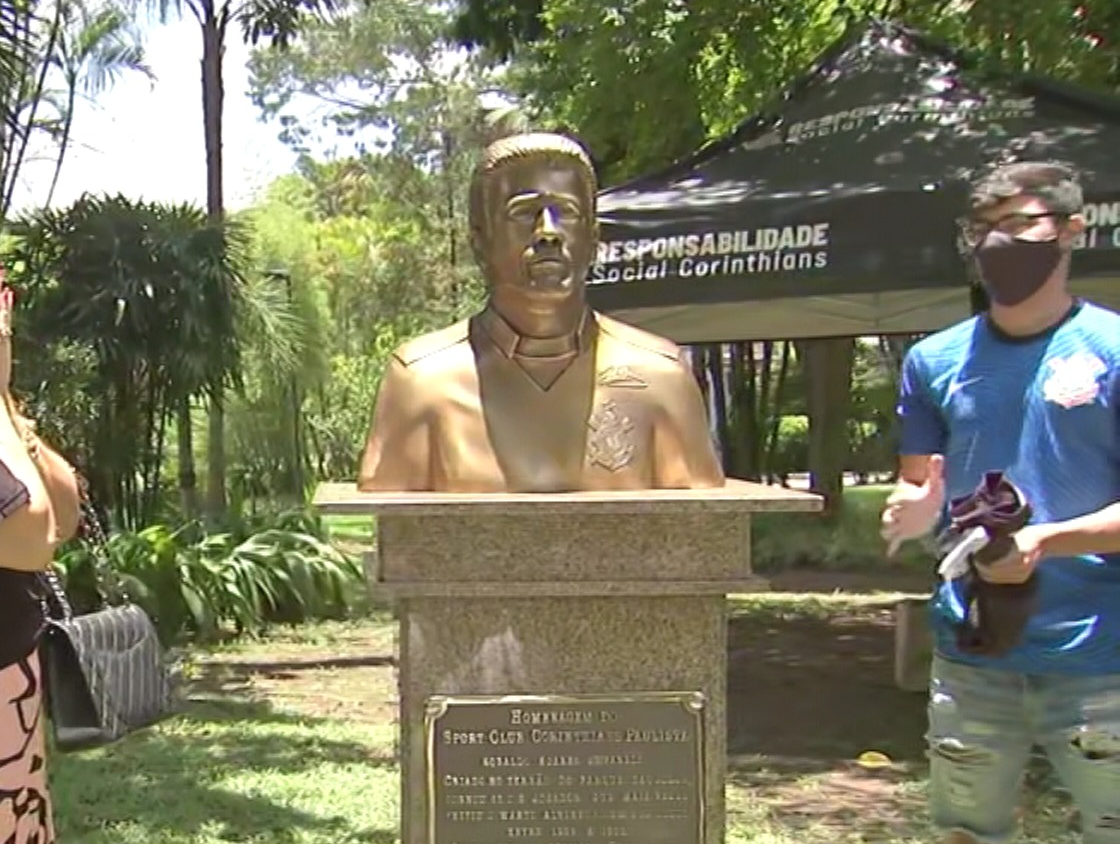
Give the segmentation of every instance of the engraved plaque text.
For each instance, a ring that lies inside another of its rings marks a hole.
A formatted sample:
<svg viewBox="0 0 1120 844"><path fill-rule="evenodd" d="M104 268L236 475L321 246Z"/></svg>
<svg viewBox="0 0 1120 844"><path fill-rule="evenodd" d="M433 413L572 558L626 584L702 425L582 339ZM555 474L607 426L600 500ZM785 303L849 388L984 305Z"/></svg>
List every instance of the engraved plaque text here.
<svg viewBox="0 0 1120 844"><path fill-rule="evenodd" d="M433 697L428 700L426 723L429 831L429 844L505 844L526 841L542 844L702 844L704 823L702 695L695 693L647 693L624 695L468 697Z"/></svg>

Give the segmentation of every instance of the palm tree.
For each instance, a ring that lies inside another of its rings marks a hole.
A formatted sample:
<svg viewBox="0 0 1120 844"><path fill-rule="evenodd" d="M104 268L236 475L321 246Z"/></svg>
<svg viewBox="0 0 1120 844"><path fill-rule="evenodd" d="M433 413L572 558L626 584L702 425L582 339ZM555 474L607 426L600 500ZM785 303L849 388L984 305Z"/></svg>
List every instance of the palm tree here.
<svg viewBox="0 0 1120 844"><path fill-rule="evenodd" d="M66 8L65 21L52 62L61 75L65 86L65 102L61 110L61 122L58 157L45 205L51 205L70 140L76 99L80 88L88 96L95 96L111 86L124 71L140 72L150 79L154 78L144 59L144 52L137 33L123 9L116 6L103 7L93 11L80 2Z"/></svg>
<svg viewBox="0 0 1120 844"><path fill-rule="evenodd" d="M11 0L0 0L0 91L6 92L14 89L22 75L26 52L23 39L20 34L21 5ZM6 113L1 116L4 125L8 127L13 121L14 115Z"/></svg>
<svg viewBox="0 0 1120 844"><path fill-rule="evenodd" d="M305 19L333 11L337 0L143 0L165 21L173 15L181 17L185 8L199 24L203 42L201 70L204 134L207 169L207 212L213 222L220 222L224 215L222 141L222 119L224 94L222 68L226 34L230 23L240 26L243 37L253 46L264 40L279 48L284 48L295 38ZM224 384L216 384L210 392L207 498L207 509L213 519L225 514L226 500ZM179 433L189 438L190 415L181 416L179 421L189 429Z"/></svg>
<svg viewBox="0 0 1120 844"><path fill-rule="evenodd" d="M6 216L14 196L19 174L27 153L32 136L45 126L39 115L40 107L50 99L47 84L51 63L63 25L63 16L68 0L0 0L0 122L0 221Z"/></svg>
<svg viewBox="0 0 1120 844"><path fill-rule="evenodd" d="M150 524L157 516L166 425L188 397L204 394L215 384L237 379L247 340L271 333L273 349L294 332L285 301L274 285L264 291L250 275L251 241L247 227L233 219L215 226L203 211L192 206L153 204L112 197L85 197L66 210L45 209L14 222L6 254L27 306L28 331L18 338L27 369L21 370L34 408L37 396L56 389L58 363L93 357L87 380L54 395L79 392L94 400L93 413L79 401L54 401L55 409L75 408L61 434L83 463L95 493L113 509L118 520L131 529ZM280 364L289 366L295 353L287 351ZM269 306L266 314L259 311L262 299ZM89 355L74 356L75 348Z"/></svg>

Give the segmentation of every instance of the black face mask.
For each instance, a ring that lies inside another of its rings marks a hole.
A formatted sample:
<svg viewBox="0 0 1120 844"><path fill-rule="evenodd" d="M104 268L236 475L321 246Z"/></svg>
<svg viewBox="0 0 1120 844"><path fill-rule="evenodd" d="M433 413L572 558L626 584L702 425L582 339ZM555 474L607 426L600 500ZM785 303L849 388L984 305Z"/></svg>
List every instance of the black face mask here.
<svg viewBox="0 0 1120 844"><path fill-rule="evenodd" d="M1027 300L1041 288L1057 267L1063 255L1063 251L1057 239L1042 241L1024 241L999 231L993 231L976 247L974 254L984 287L993 302L1006 307L1013 307Z"/></svg>

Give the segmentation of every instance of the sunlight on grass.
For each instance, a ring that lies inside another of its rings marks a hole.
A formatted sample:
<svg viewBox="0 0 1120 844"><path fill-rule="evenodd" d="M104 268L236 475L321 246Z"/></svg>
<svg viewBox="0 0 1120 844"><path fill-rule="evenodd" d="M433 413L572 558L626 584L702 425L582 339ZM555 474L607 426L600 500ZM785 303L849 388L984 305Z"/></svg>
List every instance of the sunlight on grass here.
<svg viewBox="0 0 1120 844"><path fill-rule="evenodd" d="M390 617L275 629L265 638L196 652L199 675L185 715L106 749L50 759L61 844L394 844L398 843L399 770L396 764L396 682L392 666L321 670L234 669L239 665L393 653L394 628ZM727 844L936 844L938 839L927 827L925 801L926 767L920 756L877 770L860 769L841 747L804 759L788 753L763 755L748 747L729 761ZM746 595L731 604L735 618L755 617L762 625L850 618L873 618L890 610L897 596L886 593L866 595ZM1068 805L1061 797L1029 792L1023 844L1073 844ZM829 730L826 702L818 720L803 725L806 730Z"/></svg>
<svg viewBox="0 0 1120 844"><path fill-rule="evenodd" d="M274 660L288 656L302 659L391 653L395 646L395 625L389 612L373 612L365 618L290 626L276 625L260 638L244 637L235 640L198 647L194 652L197 657L224 659L228 658Z"/></svg>
<svg viewBox="0 0 1120 844"><path fill-rule="evenodd" d="M228 842L275 842L279 844L340 844L396 841L398 776L393 758L394 726L343 723L306 718L239 701L194 704L187 715L110 748L84 754L52 757L52 789L56 799L60 841L88 844L224 844Z"/></svg>
<svg viewBox="0 0 1120 844"><path fill-rule="evenodd" d="M375 522L370 516L362 515L332 515L323 515L323 523L329 537L337 543L355 547L372 547L374 543Z"/></svg>

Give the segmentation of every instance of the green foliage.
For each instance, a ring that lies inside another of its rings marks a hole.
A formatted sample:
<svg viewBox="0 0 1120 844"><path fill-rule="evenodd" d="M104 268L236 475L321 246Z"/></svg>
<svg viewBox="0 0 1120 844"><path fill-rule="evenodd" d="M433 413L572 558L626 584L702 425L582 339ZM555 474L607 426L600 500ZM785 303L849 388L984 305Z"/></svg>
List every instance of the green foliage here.
<svg viewBox="0 0 1120 844"><path fill-rule="evenodd" d="M541 18L544 4L542 0L461 0L452 29L453 37L461 44L471 47L482 47L501 61L508 61L519 46L533 42L546 35L547 30Z"/></svg>
<svg viewBox="0 0 1120 844"><path fill-rule="evenodd" d="M782 476L807 470L808 466L809 423L807 415L789 415L781 417L779 421L777 441L771 470L774 475Z"/></svg>
<svg viewBox="0 0 1120 844"><path fill-rule="evenodd" d="M339 479L357 477L357 461L365 442L371 417L372 403L389 357L395 336L383 333L369 355L336 355L331 362L331 377L309 410L307 421L317 463L318 477Z"/></svg>
<svg viewBox="0 0 1120 844"><path fill-rule="evenodd" d="M894 472L896 460L897 432L895 426L895 409L898 387L898 367L901 359L889 354L889 342L872 343L861 340L856 342L851 384L851 394L848 427L849 453L848 469L859 473Z"/></svg>
<svg viewBox="0 0 1120 844"><path fill-rule="evenodd" d="M44 205L51 205L71 139L77 100L79 92L94 96L109 88L124 72L139 73L154 81L154 76L147 65L139 34L126 10L112 3L97 6L74 0L62 0L62 25L55 43L55 52L48 63L61 79L64 87L63 96L51 99L52 104L58 103L58 115L54 129L59 147L52 180Z"/></svg>
<svg viewBox="0 0 1120 844"><path fill-rule="evenodd" d="M318 520L302 512L285 513L268 524L257 518L224 532L205 534L196 523L174 528L160 523L135 532L114 533L108 540L109 565L113 573L104 585L111 596L118 584L156 619L162 637L169 642L185 633L208 639L228 631L255 635L272 623L297 623L316 618L336 618L345 615L362 576L360 564L324 541ZM97 605L97 580L89 550L84 545L73 545L56 560L77 609L90 609Z"/></svg>
<svg viewBox="0 0 1120 844"><path fill-rule="evenodd" d="M240 381L242 344L237 328L250 311L245 278L249 246L248 229L234 221L215 226L199 208L133 202L122 197L86 197L67 209L38 211L14 222L3 255L10 283L18 292L20 306L15 344L15 391L23 397L49 439L62 445L71 459L87 474L96 499L114 512L125 526L136 528L156 517L168 420L190 398Z"/></svg>
<svg viewBox="0 0 1120 844"><path fill-rule="evenodd" d="M431 172L403 151L323 163L302 159L298 173L276 180L260 203L243 216L255 231L256 264L261 275L281 269L304 329L294 338L300 364L287 369L266 356L250 352L245 361L245 390L229 408L230 470L236 494L248 499L304 493L291 479L309 472L320 478L351 479L367 432L372 405L388 354L411 335L454 321L477 306L481 287L477 269L463 247L464 211L447 192L446 173Z"/></svg>
<svg viewBox="0 0 1120 844"><path fill-rule="evenodd" d="M0 3L0 119L5 130L0 133L0 219L6 219L12 207L44 201L49 205L70 144L77 98L82 93L93 95L110 88L124 72L148 73L139 41L126 12L112 0L27 0ZM26 180L20 176L26 162L54 160L54 175L45 197L17 196L17 189L27 190Z"/></svg>
<svg viewBox="0 0 1120 844"><path fill-rule="evenodd" d="M721 136L743 119L767 106L776 93L800 74L851 24L872 15L894 18L968 50L981 70L1045 73L1103 89L1120 86L1120 14L1109 0L1072 4L1042 0L994 0L955 2L940 0L827 0L813 4L798 0L744 3L733 0L608 0L592 4L578 0L459 0L455 34L462 44L479 47L497 64L510 63L505 80L542 121L572 125L598 155L607 183L649 171L693 151L701 142Z"/></svg>
<svg viewBox="0 0 1120 844"><path fill-rule="evenodd" d="M894 471L895 455L893 433L889 428L885 430L875 422L857 419L848 419L848 459L845 470L862 475L875 473L888 474ZM783 415L779 420L777 442L768 470L770 476L783 477L809 470L809 417L803 414Z"/></svg>

